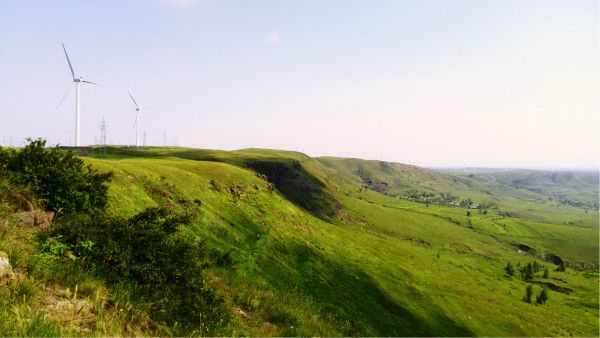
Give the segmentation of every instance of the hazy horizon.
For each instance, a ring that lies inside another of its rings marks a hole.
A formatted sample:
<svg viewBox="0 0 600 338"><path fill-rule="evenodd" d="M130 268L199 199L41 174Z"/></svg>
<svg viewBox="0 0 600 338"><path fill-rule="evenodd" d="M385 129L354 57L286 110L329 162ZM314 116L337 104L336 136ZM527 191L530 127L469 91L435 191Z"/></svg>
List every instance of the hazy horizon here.
<svg viewBox="0 0 600 338"><path fill-rule="evenodd" d="M213 149L265 148L295 150L314 156L338 156L391 161L436 168L542 168L598 170L600 142L600 61L598 49L598 1L325 1L305 1L127 0L123 1L5 1L0 3L0 143L19 145L25 137L44 137L52 144L70 145L73 141L74 89L60 42L65 42L76 73L105 87L81 86L82 145L97 143L102 116L108 121L108 143L133 144L135 110L126 91L131 91L140 105L153 108L144 112L142 123L149 145L174 145ZM69 88L71 93L57 110L56 106Z"/></svg>

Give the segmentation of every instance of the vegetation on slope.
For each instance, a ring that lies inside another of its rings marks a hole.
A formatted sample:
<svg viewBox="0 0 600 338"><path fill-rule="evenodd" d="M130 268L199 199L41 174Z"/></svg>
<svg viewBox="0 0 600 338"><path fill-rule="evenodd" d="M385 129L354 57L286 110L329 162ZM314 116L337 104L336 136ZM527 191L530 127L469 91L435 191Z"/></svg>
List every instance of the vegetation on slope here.
<svg viewBox="0 0 600 338"><path fill-rule="evenodd" d="M214 288L231 320L212 334L239 335L425 335L520 335L598 335L598 273L597 212L568 206L535 203L543 194L462 175L441 174L403 165L348 159L314 159L300 153L252 149L231 152L174 148L109 148L104 153L88 148L84 161L100 172L114 172L108 191L108 214L114 221L108 228L120 229L149 207L171 210L175 216L194 212L191 221L180 225L177 234L187 243L202 243L209 257L196 260L207 264L202 272L207 288ZM415 190L454 195L459 201L470 197L477 205L490 199L498 208L474 209L442 203L416 203L407 193ZM150 303L130 296L131 303L155 325L146 325L146 330L166 330L164 334L177 333L175 324L158 318ZM81 242L96 235L83 231L79 236L76 223L70 223L71 243ZM88 275L95 276L82 261L90 261L100 269L105 258L94 254L77 262ZM539 270L526 279L520 278L520 271L535 261ZM132 289L115 286L116 280L102 279L116 295ZM566 271L555 271L558 266L548 257L558 257L565 262ZM522 301L526 287L531 287L532 303ZM506 273L505 268L509 260L516 271L513 276ZM547 300L534 305L542 290L546 290ZM379 189L378 181L387 183L388 189Z"/></svg>
<svg viewBox="0 0 600 338"><path fill-rule="evenodd" d="M99 301L100 289L96 289L95 303L80 296L89 294L91 290L79 289L90 279L102 280L111 286L113 298L121 298L143 310L141 318L125 318L126 327L124 332L136 332L129 327L141 326L137 329L150 333L168 332L172 334L213 334L228 321L229 316L225 311L222 300L206 282L203 270L214 264L215 258L222 267L229 261L206 249L202 244L183 234L195 215L193 211L181 215L165 208L148 209L127 219L110 215L105 212L109 174L100 174L76 158L55 148L47 149L44 141L34 140L21 150L0 151L3 207L7 213L0 244L7 246L8 254L2 252L10 261L2 260L2 291L8 297L0 306L0 315L7 318L0 327L2 335L52 335L80 333L124 333L114 327L108 327L94 314L107 312L111 305ZM36 226L36 203L53 211L63 211L64 216L56 217L57 213L52 212L52 227L37 232L38 245L19 241L19 235L31 239L34 234L19 230L9 221L10 212L18 211L19 206L12 201L14 196L16 201L25 200L34 218L32 226ZM66 299L60 299L50 306L75 308L77 317L84 308L91 318L84 327L62 328L55 322L66 319L52 317L39 310L31 310L30 304L51 300L52 290L75 282L73 294L68 287L64 295ZM29 309L23 317L17 309L18 304ZM22 190L35 192L23 198ZM19 260L20 255L25 257L26 265ZM33 283L36 278L45 284Z"/></svg>

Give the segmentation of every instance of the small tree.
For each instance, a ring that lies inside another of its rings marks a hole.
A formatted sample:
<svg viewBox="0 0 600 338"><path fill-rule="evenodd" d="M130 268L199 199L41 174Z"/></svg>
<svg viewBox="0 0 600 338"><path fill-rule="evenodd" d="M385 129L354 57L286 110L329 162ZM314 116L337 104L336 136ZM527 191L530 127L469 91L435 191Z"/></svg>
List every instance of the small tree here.
<svg viewBox="0 0 600 338"><path fill-rule="evenodd" d="M540 270L540 266L537 261L534 261L532 266L533 268L533 272L536 273Z"/></svg>
<svg viewBox="0 0 600 338"><path fill-rule="evenodd" d="M528 263L521 271L521 278L526 281L532 280L534 275L534 271L533 266L531 263Z"/></svg>
<svg viewBox="0 0 600 338"><path fill-rule="evenodd" d="M504 269L509 276L514 276L514 273L515 271L510 261L508 261L507 265Z"/></svg>
<svg viewBox="0 0 600 338"><path fill-rule="evenodd" d="M470 199L472 198L469 198L461 200L459 204L460 206L469 208L473 203L474 202Z"/></svg>
<svg viewBox="0 0 600 338"><path fill-rule="evenodd" d="M546 267L544 270L543 278L549 278L549 269Z"/></svg>
<svg viewBox="0 0 600 338"><path fill-rule="evenodd" d="M548 299L548 294L546 288L542 288L542 290L540 293L536 298L536 305L541 305L545 303Z"/></svg>
<svg viewBox="0 0 600 338"><path fill-rule="evenodd" d="M532 303L533 287L530 285L529 284L526 288L526 291L523 300L524 301L528 303Z"/></svg>

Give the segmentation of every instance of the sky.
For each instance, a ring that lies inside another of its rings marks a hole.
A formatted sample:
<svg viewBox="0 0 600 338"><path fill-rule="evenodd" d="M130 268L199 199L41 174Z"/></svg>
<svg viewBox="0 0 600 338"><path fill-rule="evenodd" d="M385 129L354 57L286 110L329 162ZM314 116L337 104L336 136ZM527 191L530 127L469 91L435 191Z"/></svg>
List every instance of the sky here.
<svg viewBox="0 0 600 338"><path fill-rule="evenodd" d="M599 2L572 0L406 1L305 0L299 1L153 0L52 1L4 0L0 2L0 144L20 146L26 137L43 137L51 144L74 144L75 97L73 81L60 43L64 41L77 74L104 87L84 85L81 92L81 142L85 145L99 142L101 121L106 118L109 144L135 144L135 109L127 93L129 89L141 106L152 108L143 112L140 126L148 145L174 145L216 149L236 149L252 147L297 150L312 156L340 156L400 162L432 167L598 168L600 156L600 97Z"/></svg>

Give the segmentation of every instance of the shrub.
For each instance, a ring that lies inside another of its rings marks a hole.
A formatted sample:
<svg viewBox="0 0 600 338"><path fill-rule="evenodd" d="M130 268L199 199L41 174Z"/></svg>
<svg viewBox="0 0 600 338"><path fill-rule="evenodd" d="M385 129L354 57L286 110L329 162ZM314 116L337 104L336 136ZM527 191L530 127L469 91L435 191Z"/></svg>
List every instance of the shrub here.
<svg viewBox="0 0 600 338"><path fill-rule="evenodd" d="M52 255L63 256L67 253L66 252L70 250L70 246L69 245L62 242L62 235L61 237L60 235L55 238L50 238L44 243L43 243L41 247L42 251L52 254Z"/></svg>
<svg viewBox="0 0 600 338"><path fill-rule="evenodd" d="M55 212L70 213L95 209L105 209L107 202L107 183L111 180L112 173L99 173L90 166L86 166L82 160L76 157L72 153L62 151L56 147L47 149L45 140L39 139L34 140L28 139L28 143L22 150L8 149L0 149L0 171L7 176L9 180L15 184L29 187L35 194L44 207Z"/></svg>
<svg viewBox="0 0 600 338"><path fill-rule="evenodd" d="M524 297L523 300L524 301L528 303L532 303L533 287L530 285L529 284L526 288L526 292Z"/></svg>
<svg viewBox="0 0 600 338"><path fill-rule="evenodd" d="M524 268L520 270L521 274L521 279L527 281L532 280L534 276L534 269L532 264L530 263L528 263Z"/></svg>
<svg viewBox="0 0 600 338"><path fill-rule="evenodd" d="M546 267L544 270L543 278L549 278L549 269Z"/></svg>
<svg viewBox="0 0 600 338"><path fill-rule="evenodd" d="M537 296L536 301L536 305L541 305L545 303L548 299L548 296L546 288L543 288L539 295Z"/></svg>
<svg viewBox="0 0 600 338"><path fill-rule="evenodd" d="M461 207L465 207L469 208L473 204L473 200L472 202L471 198L469 198L461 200L459 204Z"/></svg>
<svg viewBox="0 0 600 338"><path fill-rule="evenodd" d="M535 273L537 273L540 269L541 268L537 261L534 261L532 266L534 274Z"/></svg>
<svg viewBox="0 0 600 338"><path fill-rule="evenodd" d="M513 276L515 271L514 270L514 269L510 261L507 264L507 265L504 269L509 276Z"/></svg>
<svg viewBox="0 0 600 338"><path fill-rule="evenodd" d="M230 260L229 255L219 257L199 240L183 234L179 229L191 221L191 215L175 214L164 208L150 208L128 219L110 217L101 212L67 217L49 234L56 236L62 236L61 241L68 243L79 256L80 263L87 269L93 270L111 283L120 284L126 283L134 295L149 302L151 315L156 320L174 326L175 324L186 332L197 330L204 334L227 322L229 317L221 299L206 283L203 270L219 262L221 265Z"/></svg>

